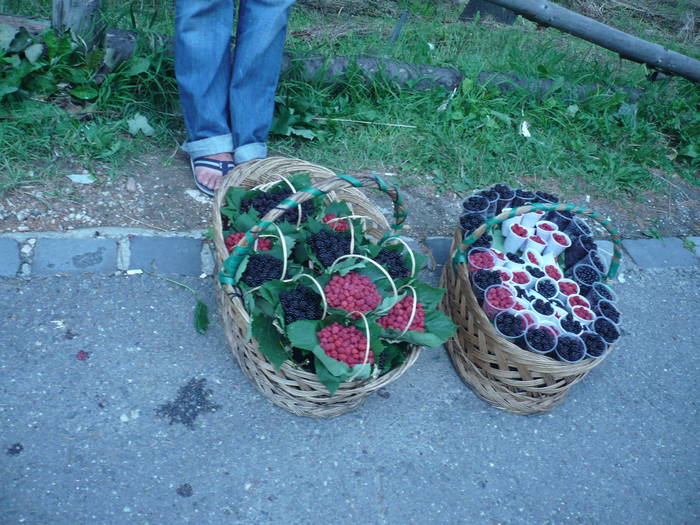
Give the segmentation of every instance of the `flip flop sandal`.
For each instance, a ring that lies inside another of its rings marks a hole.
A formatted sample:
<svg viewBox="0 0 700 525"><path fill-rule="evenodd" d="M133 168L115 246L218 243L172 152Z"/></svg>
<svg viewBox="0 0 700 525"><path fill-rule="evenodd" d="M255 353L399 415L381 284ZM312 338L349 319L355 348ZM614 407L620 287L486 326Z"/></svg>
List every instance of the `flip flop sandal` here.
<svg viewBox="0 0 700 525"><path fill-rule="evenodd" d="M200 167L204 167L221 172L222 177L226 175L236 164L232 161L224 161L213 159L206 157L201 157L194 159L190 159L190 161L194 182L198 189L207 195L214 196L215 190L201 183L197 178L195 172L195 168Z"/></svg>

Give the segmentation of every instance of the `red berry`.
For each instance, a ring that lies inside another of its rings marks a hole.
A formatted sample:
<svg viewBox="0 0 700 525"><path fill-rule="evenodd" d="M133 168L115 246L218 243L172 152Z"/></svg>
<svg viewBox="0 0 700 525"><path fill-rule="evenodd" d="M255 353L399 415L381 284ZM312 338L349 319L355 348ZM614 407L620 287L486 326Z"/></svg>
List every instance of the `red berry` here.
<svg viewBox="0 0 700 525"><path fill-rule="evenodd" d="M393 329L402 333L406 328L413 308L414 298L411 296L407 296L400 301L384 316L378 319L378 323L385 329ZM422 303L417 303L413 320L408 330L423 332L425 331L425 315Z"/></svg>
<svg viewBox="0 0 700 525"><path fill-rule="evenodd" d="M334 275L324 289L329 306L343 309L347 311L355 311L365 313L371 311L379 305L382 299L381 295L374 284L369 277L354 272L349 272L345 277L338 274ZM357 318L360 316L354 313L353 318Z"/></svg>
<svg viewBox="0 0 700 525"><path fill-rule="evenodd" d="M525 228L520 225L516 224L515 224L511 226L511 231L515 234L520 237L526 237L528 232Z"/></svg>
<svg viewBox="0 0 700 525"><path fill-rule="evenodd" d="M347 231L349 227L348 221L344 219L331 222L333 219L337 219L336 214L328 213L323 217L322 222L326 223L333 230L338 232Z"/></svg>
<svg viewBox="0 0 700 525"><path fill-rule="evenodd" d="M568 242L566 237L562 234L558 233L553 233L552 236L556 242L563 246L568 246Z"/></svg>
<svg viewBox="0 0 700 525"><path fill-rule="evenodd" d="M346 363L351 366L365 362L365 354L367 353L366 363L374 364L374 355L372 351L367 352L367 340L366 335L355 326L344 326L336 322L321 329L317 334L322 348L326 354L333 358Z"/></svg>
<svg viewBox="0 0 700 525"><path fill-rule="evenodd" d="M236 232L238 233L233 233L227 236L225 240L225 244L228 252L231 253L233 249L240 241L246 234L242 232ZM257 250L262 251L269 251L272 247L272 243L271 239L267 238L258 238L257 243Z"/></svg>
<svg viewBox="0 0 700 525"><path fill-rule="evenodd" d="M538 236L536 235L534 235L529 237L530 239L531 240L539 244L545 244L545 241Z"/></svg>
<svg viewBox="0 0 700 525"><path fill-rule="evenodd" d="M555 228L551 225L547 223L546 223L538 225L540 228L545 231L553 231Z"/></svg>
<svg viewBox="0 0 700 525"><path fill-rule="evenodd" d="M558 280L562 278L562 274L556 266L552 265L547 265L545 268L545 272L546 272L548 276L555 280Z"/></svg>

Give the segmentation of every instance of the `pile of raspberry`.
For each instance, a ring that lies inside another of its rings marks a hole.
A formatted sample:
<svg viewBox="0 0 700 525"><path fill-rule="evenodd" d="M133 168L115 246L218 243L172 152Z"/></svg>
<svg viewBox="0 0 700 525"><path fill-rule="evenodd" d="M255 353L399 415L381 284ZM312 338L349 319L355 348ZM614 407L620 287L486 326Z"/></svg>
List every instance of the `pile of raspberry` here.
<svg viewBox="0 0 700 525"><path fill-rule="evenodd" d="M328 213L322 218L322 222L326 223L331 229L337 232L341 232L349 230L349 225L348 221L344 219L340 220L333 220L337 218L336 214Z"/></svg>
<svg viewBox="0 0 700 525"><path fill-rule="evenodd" d="M225 240L225 245L227 249L228 253L231 253L235 247L246 234L242 232L236 232L228 235ZM272 247L272 240L268 238L257 238L257 245L256 249L259 251L269 251Z"/></svg>
<svg viewBox="0 0 700 525"><path fill-rule="evenodd" d="M370 364L374 364L374 355L372 351L367 352L367 339L365 334L355 326L345 326L335 321L334 323L323 328L316 334L320 342L320 346L328 356L352 366L366 362Z"/></svg>
<svg viewBox="0 0 700 525"><path fill-rule="evenodd" d="M381 302L382 298L376 287L370 278L355 272L350 272L344 276L337 274L333 276L329 282L324 288L324 292L329 306L345 310L349 312L359 312L366 313L376 308ZM354 315L353 318L358 318L358 315Z"/></svg>
<svg viewBox="0 0 700 525"><path fill-rule="evenodd" d="M402 332L406 329L413 309L414 299L412 296L407 296L400 301L390 310L388 314L378 319L378 323L385 329L393 329L397 331ZM425 315L422 303L417 303L413 320L408 330L421 332L425 332Z"/></svg>

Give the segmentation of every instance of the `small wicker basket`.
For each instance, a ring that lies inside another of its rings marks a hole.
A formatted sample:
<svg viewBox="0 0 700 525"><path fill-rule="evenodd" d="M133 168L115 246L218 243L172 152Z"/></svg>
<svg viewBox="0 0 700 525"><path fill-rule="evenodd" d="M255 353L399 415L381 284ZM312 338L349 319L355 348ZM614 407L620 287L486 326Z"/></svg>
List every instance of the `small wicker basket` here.
<svg viewBox="0 0 700 525"><path fill-rule="evenodd" d="M310 174L314 186L297 192L268 213L239 243L232 256L247 252L248 247L267 224L273 222L290 208L318 195L326 194L327 199L344 201L352 207L354 213L368 217L365 229L366 235L377 240L390 229L395 232L401 228L406 215L398 192L390 187L378 176L363 176L353 177L338 175L327 169L297 159L269 158L239 165L227 175L214 199L213 226L217 262L220 269L229 255L224 242L222 217L219 211L224 204L227 189L234 186L251 189L284 179L296 174ZM257 342L249 337L250 317L233 284L219 283L218 290L225 333L231 350L241 369L259 391L274 404L300 416L329 418L343 414L359 408L369 395L399 378L417 359L420 349L413 344L406 359L400 366L377 378L342 383L334 394L330 394L326 387L318 381L315 375L302 369L287 360L278 371L257 348ZM394 203L395 224L390 227L384 216L357 187L372 185L389 194Z"/></svg>
<svg viewBox="0 0 700 525"><path fill-rule="evenodd" d="M463 380L484 400L500 409L519 414L535 414L548 412L562 402L569 389L604 360L588 358L578 363L570 364L524 350L499 335L479 304L472 290L466 256L469 246L489 229L507 219L533 211L567 211L595 219L611 234L614 245L614 251L606 281L611 282L617 271L622 256L620 235L601 214L569 204L542 204L538 203L513 209L488 220L467 238L463 240L461 228L455 230L451 250L453 261L445 264L441 285L447 289L442 305L444 310L458 327L456 334L446 344L455 369Z"/></svg>

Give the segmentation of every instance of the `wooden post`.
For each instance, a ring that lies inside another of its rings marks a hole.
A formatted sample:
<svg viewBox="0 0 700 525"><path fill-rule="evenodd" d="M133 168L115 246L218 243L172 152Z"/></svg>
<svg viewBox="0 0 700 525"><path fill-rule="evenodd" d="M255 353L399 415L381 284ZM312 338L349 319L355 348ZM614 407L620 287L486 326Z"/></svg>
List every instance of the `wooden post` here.
<svg viewBox="0 0 700 525"><path fill-rule="evenodd" d="M550 26L616 52L623 58L648 65L653 68L677 75L696 82L700 82L700 61L667 49L662 46L636 37L545 0L488 0L494 4L512 10L524 17L545 26Z"/></svg>
<svg viewBox="0 0 700 525"><path fill-rule="evenodd" d="M90 50L98 44L103 33L104 27L101 18L101 0L52 0L52 28L62 30L71 30L75 36L84 42L87 50Z"/></svg>

